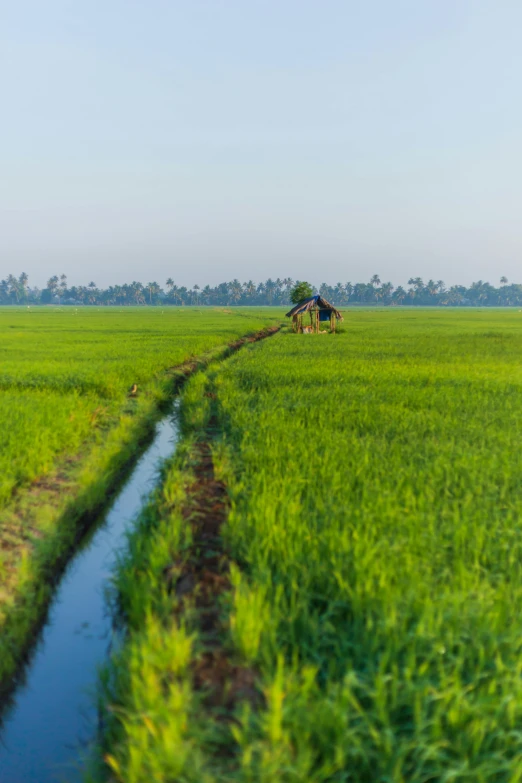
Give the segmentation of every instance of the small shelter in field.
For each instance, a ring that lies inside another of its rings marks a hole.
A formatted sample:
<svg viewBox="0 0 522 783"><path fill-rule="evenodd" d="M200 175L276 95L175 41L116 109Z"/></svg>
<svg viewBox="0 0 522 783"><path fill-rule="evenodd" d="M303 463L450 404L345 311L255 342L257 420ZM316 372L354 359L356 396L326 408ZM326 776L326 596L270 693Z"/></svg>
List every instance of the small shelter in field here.
<svg viewBox="0 0 522 783"><path fill-rule="evenodd" d="M324 322L329 322L330 332L336 332L336 321L343 321L343 317L340 312L323 297L317 293L315 296L305 298L295 305L286 315L286 317L292 318L293 331L297 333L321 333L320 324ZM309 326L305 323L307 314L309 314L310 320Z"/></svg>

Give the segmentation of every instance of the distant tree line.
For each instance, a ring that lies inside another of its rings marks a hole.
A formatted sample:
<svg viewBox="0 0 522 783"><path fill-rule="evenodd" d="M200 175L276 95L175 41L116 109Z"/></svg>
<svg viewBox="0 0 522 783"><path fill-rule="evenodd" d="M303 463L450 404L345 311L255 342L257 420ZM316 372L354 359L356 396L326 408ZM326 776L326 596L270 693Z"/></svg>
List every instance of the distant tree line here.
<svg viewBox="0 0 522 783"><path fill-rule="evenodd" d="M133 305L210 305L219 306L242 305L289 305L291 292L297 282L289 278L269 279L261 283L233 281L220 283L216 286L179 286L169 277L163 287L155 281L144 284L138 281L101 288L92 281L86 286L70 286L65 274L50 277L44 290L29 286L28 274L22 273L18 277L11 274L0 282L0 304L114 305L124 306ZM504 276L500 280L500 285L496 287L482 280L472 283L469 287L458 285L446 287L442 280L425 282L419 277L409 279L407 287L395 286L390 282L381 282L379 275L373 275L368 283L339 282L333 286L323 283L316 290L337 307L351 305L522 306L522 285L511 283Z"/></svg>

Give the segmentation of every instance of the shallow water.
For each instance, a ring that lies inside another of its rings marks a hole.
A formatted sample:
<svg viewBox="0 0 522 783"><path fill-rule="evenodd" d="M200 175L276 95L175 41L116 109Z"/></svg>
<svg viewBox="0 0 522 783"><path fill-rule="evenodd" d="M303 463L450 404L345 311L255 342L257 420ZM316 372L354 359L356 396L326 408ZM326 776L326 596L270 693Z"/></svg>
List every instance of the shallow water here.
<svg viewBox="0 0 522 783"><path fill-rule="evenodd" d="M107 659L115 632L104 594L118 552L125 543L125 534L157 480L159 463L174 451L178 435L177 419L174 412L159 422L153 441L141 457L110 507L68 566L55 593L46 622L21 684L15 693L0 730L0 783L76 783L82 780L82 760L97 729L97 717L94 694L97 677L97 667Z"/></svg>

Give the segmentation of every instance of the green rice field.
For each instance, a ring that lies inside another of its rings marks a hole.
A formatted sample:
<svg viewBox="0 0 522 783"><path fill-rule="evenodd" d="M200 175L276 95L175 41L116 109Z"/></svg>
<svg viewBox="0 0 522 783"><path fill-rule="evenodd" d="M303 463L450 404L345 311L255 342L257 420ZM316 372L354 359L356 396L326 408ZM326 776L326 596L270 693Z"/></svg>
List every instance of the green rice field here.
<svg viewBox="0 0 522 783"><path fill-rule="evenodd" d="M0 308L0 680L10 677L52 588L52 569L73 545L80 517L102 505L168 401L179 392L181 437L176 453L163 467L158 486L140 514L112 578L111 605L126 627L125 639L100 673L98 697L102 728L85 774L89 783L273 783L515 783L522 780L522 460L518 439L522 412L522 314L518 310L389 308L348 310L337 335L296 335L289 328L228 356L226 346L238 338L282 322L281 309L139 308L52 308ZM206 357L180 391L175 393L175 367L197 357ZM205 540L197 524L219 524Z"/></svg>
<svg viewBox="0 0 522 783"><path fill-rule="evenodd" d="M196 357L220 357L230 342L279 321L279 313L272 309L239 310L186 308L26 308L0 307L0 522L0 691L9 680L32 629L50 594L56 564L74 545L81 519L101 508L124 473L125 466L135 460L160 411L160 405L171 399L176 367ZM128 396L132 385L137 383L137 394Z"/></svg>
<svg viewBox="0 0 522 783"><path fill-rule="evenodd" d="M341 332L335 335L294 335L288 329L194 375L183 391L181 410L184 440L164 470L163 483L140 519L114 579L115 594L129 629L127 641L101 677L101 699L110 710L90 779L137 783L171 781L430 783L522 781L522 453L519 445L522 416L522 314L516 310L347 310ZM230 587L215 598L220 614L219 646L229 662L228 672L251 672L258 698L244 690L227 709L195 685L194 673L208 651L197 604L182 601L164 575L190 557L193 533L186 510L201 442L210 442L215 473L226 488L229 507L220 545L230 562Z"/></svg>
<svg viewBox="0 0 522 783"><path fill-rule="evenodd" d="M51 469L59 455L73 454L95 427L102 423L111 424L128 405L128 392L133 383L138 383L137 405L155 392L162 381L161 373L191 357L222 346L249 331L254 331L272 320L259 310L231 312L223 309L169 308L32 308L0 308L0 430L3 434L0 446L0 508L9 500L15 490Z"/></svg>

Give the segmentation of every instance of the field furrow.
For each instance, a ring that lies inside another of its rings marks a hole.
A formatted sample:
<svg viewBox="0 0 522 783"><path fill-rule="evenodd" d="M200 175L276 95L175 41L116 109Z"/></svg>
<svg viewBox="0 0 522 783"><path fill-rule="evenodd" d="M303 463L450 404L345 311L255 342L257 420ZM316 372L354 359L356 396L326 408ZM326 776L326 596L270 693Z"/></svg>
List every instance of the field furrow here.
<svg viewBox="0 0 522 783"><path fill-rule="evenodd" d="M321 336L280 334L191 379L183 393L182 414L186 439L165 475L165 482L137 533L116 581L129 621L129 642L106 675L111 716L102 747L114 778L121 781L173 780L300 781L387 781L415 783L455 780L477 783L519 780L522 766L522 625L517 612L522 596L522 458L518 445L522 406L522 321L519 313L402 311L349 313L342 334ZM234 564L229 593L215 604L220 614L220 644L236 667L256 671L257 701L246 697L227 707L203 705L193 667L207 654L206 640L186 612L179 613L179 598L166 582L163 568L190 550L192 533L183 512L197 447L212 420L213 471L227 489L230 509L220 545Z"/></svg>

